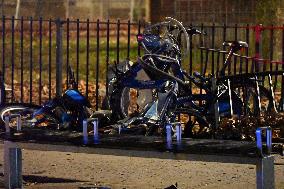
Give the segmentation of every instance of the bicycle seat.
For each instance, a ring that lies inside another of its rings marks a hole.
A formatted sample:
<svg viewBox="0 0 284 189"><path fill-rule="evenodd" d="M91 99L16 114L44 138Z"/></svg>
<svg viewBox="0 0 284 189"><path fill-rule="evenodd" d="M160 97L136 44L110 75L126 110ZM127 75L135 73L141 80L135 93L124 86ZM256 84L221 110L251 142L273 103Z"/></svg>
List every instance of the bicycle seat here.
<svg viewBox="0 0 284 189"><path fill-rule="evenodd" d="M241 48L248 48L248 44L246 42L242 41L225 41L224 43L223 41L223 46L227 46Z"/></svg>

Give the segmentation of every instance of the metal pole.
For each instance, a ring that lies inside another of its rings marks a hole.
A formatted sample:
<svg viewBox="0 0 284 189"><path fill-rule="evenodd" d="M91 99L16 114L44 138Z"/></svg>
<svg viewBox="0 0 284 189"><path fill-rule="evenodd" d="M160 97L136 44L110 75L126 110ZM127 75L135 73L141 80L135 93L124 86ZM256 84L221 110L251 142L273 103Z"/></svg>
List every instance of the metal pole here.
<svg viewBox="0 0 284 189"><path fill-rule="evenodd" d="M213 112L215 120L214 127L215 131L218 128L220 119L219 110L218 100L217 98L215 103L214 101L213 110L215 112ZM211 84L212 87L211 90L212 94L218 94L218 86L216 84L217 80L216 82L216 77L214 77L216 76L212 77L211 82L212 86Z"/></svg>
<svg viewBox="0 0 284 189"><path fill-rule="evenodd" d="M5 16L2 16L2 37L1 35L2 39L2 66L1 83L1 104L4 104L6 100L5 91L5 62L6 61L5 57L6 41L5 43L6 33L5 29L6 21ZM2 0L2 4L3 5L3 2ZM2 6L2 8L4 7Z"/></svg>
<svg viewBox="0 0 284 189"><path fill-rule="evenodd" d="M4 141L4 178L5 188L9 189L22 188L22 154L21 149L16 146L13 142L8 141ZM5 119L5 123L6 131L5 129L6 136L10 136L10 126L9 122L10 120L10 116L6 116ZM17 131L19 131L21 126L21 118L19 115L15 115L17 116Z"/></svg>
<svg viewBox="0 0 284 189"><path fill-rule="evenodd" d="M87 144L88 142L88 133L87 129L88 125L88 120L86 119L87 120L83 120L83 144Z"/></svg>
<svg viewBox="0 0 284 189"><path fill-rule="evenodd" d="M270 155L262 158L258 158L256 164L256 175L257 189L273 189L275 188L274 177L274 156Z"/></svg>
<svg viewBox="0 0 284 189"><path fill-rule="evenodd" d="M9 189L22 188L22 153L21 149L16 147L16 146L13 142L9 141L4 141L4 178L5 188Z"/></svg>
<svg viewBox="0 0 284 189"><path fill-rule="evenodd" d="M83 120L83 142L84 144L88 144L88 125L91 121L93 123L94 135L94 142L95 144L99 143L99 139L98 126L98 119L96 118L90 118Z"/></svg>
<svg viewBox="0 0 284 189"><path fill-rule="evenodd" d="M181 142L182 132L181 123L177 123L176 126L176 139L178 144L182 143Z"/></svg>
<svg viewBox="0 0 284 189"><path fill-rule="evenodd" d="M170 123L166 125L166 148L170 150L171 148L172 150L172 123L171 125Z"/></svg>
<svg viewBox="0 0 284 189"><path fill-rule="evenodd" d="M279 111L284 111L284 74L283 72L281 79L281 96L279 104ZM284 30L282 30L282 62L284 62ZM282 71L284 68L284 64L282 64ZM283 26L284 28L284 25Z"/></svg>
<svg viewBox="0 0 284 189"><path fill-rule="evenodd" d="M24 84L23 77L24 79L24 75L23 71L24 72L23 68L24 64L24 19L22 15L21 19L20 30L20 66L21 74L20 79L21 77L20 82L20 84L21 88L20 86L21 95L20 100L21 98L20 102L23 103L23 99L24 89L23 84L24 86L23 82Z"/></svg>
<svg viewBox="0 0 284 189"><path fill-rule="evenodd" d="M31 105L33 103L32 99L33 95L32 96L33 92L33 81L32 83L33 79L33 19L34 18L30 17L30 29L29 27L30 32L29 35L30 33L29 49L30 53L29 51L29 62L30 66L29 71L29 77L30 87L29 85L30 90L29 99Z"/></svg>
<svg viewBox="0 0 284 189"><path fill-rule="evenodd" d="M100 74L99 70L100 66L99 67L100 57L99 58L100 50L100 21L98 18L97 22L96 33L97 31L96 48L96 100L95 98L96 102L96 111L98 111L99 107L99 72Z"/></svg>
<svg viewBox="0 0 284 189"><path fill-rule="evenodd" d="M180 122L179 122L177 123L176 124L176 135L177 145L177 149L180 150L182 149L182 127Z"/></svg>
<svg viewBox="0 0 284 189"><path fill-rule="evenodd" d="M22 125L21 115L17 116L17 131L21 131Z"/></svg>
<svg viewBox="0 0 284 189"><path fill-rule="evenodd" d="M61 97L62 95L62 65L63 61L62 44L62 23L59 17L56 21L56 95L57 97Z"/></svg>
<svg viewBox="0 0 284 189"><path fill-rule="evenodd" d="M10 128L9 123L10 119L9 116L5 116L5 132L8 136L10 133Z"/></svg>
<svg viewBox="0 0 284 189"><path fill-rule="evenodd" d="M272 129L269 127L261 127L256 129L256 141L258 156L256 162L256 179L257 189L273 189L275 188L274 173L274 156L271 155L272 147ZM262 135L262 131L265 131L266 135L266 148L264 151L263 148Z"/></svg>
<svg viewBox="0 0 284 189"><path fill-rule="evenodd" d="M98 123L98 119L96 119L98 118L94 119L92 123L93 123L94 135L94 143L97 144L99 143L99 138Z"/></svg>

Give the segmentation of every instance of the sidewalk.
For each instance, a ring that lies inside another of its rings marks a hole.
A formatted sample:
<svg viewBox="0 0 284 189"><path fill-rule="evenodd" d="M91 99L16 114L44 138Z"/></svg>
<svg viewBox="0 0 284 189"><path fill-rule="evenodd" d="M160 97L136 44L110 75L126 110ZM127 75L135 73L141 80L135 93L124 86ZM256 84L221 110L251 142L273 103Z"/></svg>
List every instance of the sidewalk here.
<svg viewBox="0 0 284 189"><path fill-rule="evenodd" d="M108 155L85 154L81 153L53 152L54 151L45 152L39 151L23 150L23 162L24 188L29 188L34 189L38 188L42 189L61 188L81 189L94 188L97 186L102 186L114 189L129 188L149 189L150 188L164 188L176 183L179 189L204 188L212 189L214 188L223 189L227 188L236 189L255 188L255 166L251 165L243 164L224 163L214 162L223 158L231 158L233 157L207 156L210 162L161 159L133 157L127 157ZM275 163L275 170L276 188L284 188L284 157L277 156ZM1 183L0 188L3 188L3 174L0 178ZM3 170L3 158L0 158L1 165L0 169ZM0 156L3 157L3 147L0 150Z"/></svg>

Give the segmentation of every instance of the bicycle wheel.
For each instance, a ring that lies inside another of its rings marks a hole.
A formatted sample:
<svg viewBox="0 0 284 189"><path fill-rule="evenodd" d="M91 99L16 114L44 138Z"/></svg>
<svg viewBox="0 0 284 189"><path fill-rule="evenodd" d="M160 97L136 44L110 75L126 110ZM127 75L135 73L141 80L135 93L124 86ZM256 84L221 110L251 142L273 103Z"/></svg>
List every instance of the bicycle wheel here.
<svg viewBox="0 0 284 189"><path fill-rule="evenodd" d="M155 93L155 89L143 89L131 88L123 86L115 86L110 97L110 106L113 112L113 119L118 120L120 120L132 115L134 115L142 111L147 104L153 102ZM137 73L137 77L134 79L141 80L150 80L149 76L148 76L144 70L142 70Z"/></svg>
<svg viewBox="0 0 284 189"><path fill-rule="evenodd" d="M8 116L9 118L9 124L11 128L16 128L17 124L17 117L21 116L22 124L24 126L31 126L31 122L28 122L26 121L32 119L33 114L39 107L40 106L28 105L20 105L14 104L16 105L10 105L4 106L0 108L0 124L2 128L5 128L5 117Z"/></svg>
<svg viewBox="0 0 284 189"><path fill-rule="evenodd" d="M122 88L114 90L113 94L112 95L111 102L110 106L113 111L113 116L116 120L120 120L132 115L139 114L137 113L141 112L148 103L152 102L153 98L152 93L153 95L152 90L148 89L137 89L125 87L122 87Z"/></svg>

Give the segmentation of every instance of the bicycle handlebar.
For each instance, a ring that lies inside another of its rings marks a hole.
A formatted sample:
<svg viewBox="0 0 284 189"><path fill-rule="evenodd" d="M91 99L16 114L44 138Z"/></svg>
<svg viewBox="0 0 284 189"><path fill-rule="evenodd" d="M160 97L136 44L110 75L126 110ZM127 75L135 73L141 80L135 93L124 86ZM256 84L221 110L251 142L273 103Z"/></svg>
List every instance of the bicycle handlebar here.
<svg viewBox="0 0 284 189"><path fill-rule="evenodd" d="M182 23L175 19L170 17L166 17L166 20L168 20L178 25L184 33L186 41L186 50L183 56L186 57L189 53L189 47L190 49L189 44L190 46L189 37L187 31L182 24Z"/></svg>

